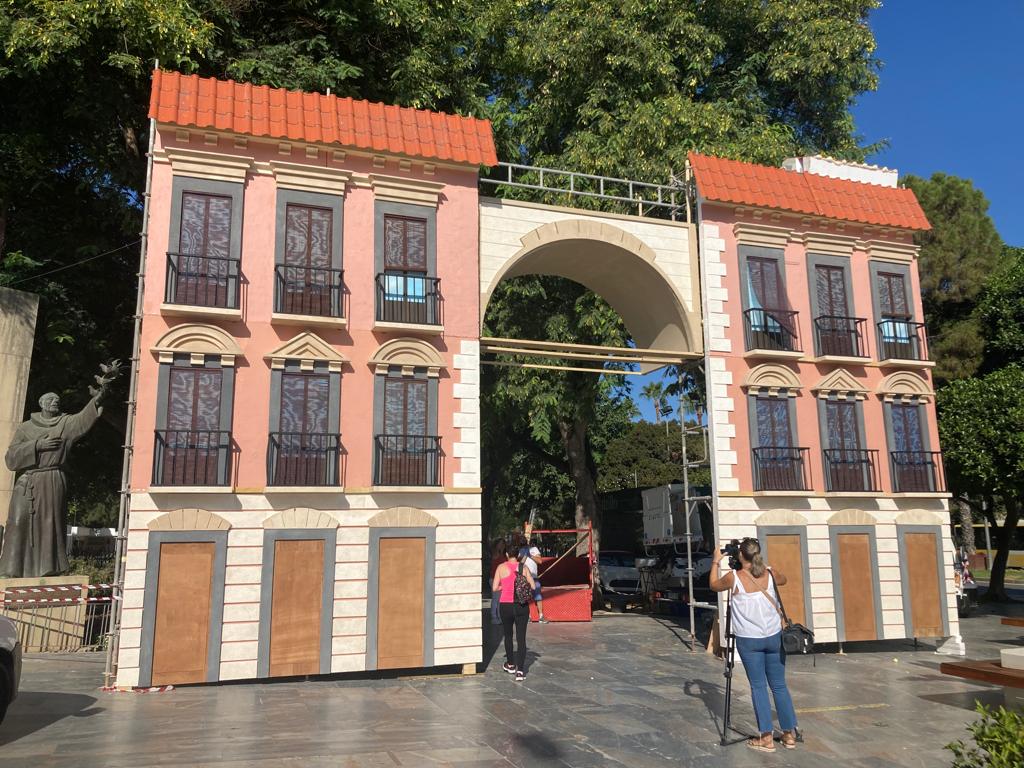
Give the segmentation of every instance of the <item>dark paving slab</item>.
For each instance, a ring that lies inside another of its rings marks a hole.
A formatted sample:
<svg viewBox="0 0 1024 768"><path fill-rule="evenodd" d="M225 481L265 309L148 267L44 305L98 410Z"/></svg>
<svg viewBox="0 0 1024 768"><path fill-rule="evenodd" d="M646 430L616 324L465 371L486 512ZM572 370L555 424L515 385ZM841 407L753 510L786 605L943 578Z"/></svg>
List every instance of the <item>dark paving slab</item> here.
<svg viewBox="0 0 1024 768"><path fill-rule="evenodd" d="M476 676L417 676L395 679L323 679L301 682L188 687L157 694L111 694L98 691L104 660L97 654L27 657L24 667L22 693L0 728L0 766L68 767L208 766L212 768L424 767L557 766L561 768L695 766L820 766L828 763L856 768L950 765L944 744L965 735L976 699L996 706L1004 700L1000 689L942 675L932 646L902 642L857 644L816 657L790 659L789 680L806 740L797 750L768 755L719 743L724 690L723 663L701 651L691 654L675 619L603 614L588 624L531 625L529 632L530 672L525 683L517 684L500 669L501 656L491 655L498 638L488 636L486 670ZM970 658L992 658L1006 645L1024 645L1024 629L1001 626L999 616L1024 614L1023 605L980 611L962 624ZM736 670L733 723L747 728L754 722L745 678Z"/></svg>

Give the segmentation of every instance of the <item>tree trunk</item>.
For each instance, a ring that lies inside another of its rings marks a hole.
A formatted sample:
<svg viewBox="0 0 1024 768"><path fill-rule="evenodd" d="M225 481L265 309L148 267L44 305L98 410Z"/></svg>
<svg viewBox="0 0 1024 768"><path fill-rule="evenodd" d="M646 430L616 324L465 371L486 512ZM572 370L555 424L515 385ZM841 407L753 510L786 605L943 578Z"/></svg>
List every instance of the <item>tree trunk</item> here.
<svg viewBox="0 0 1024 768"><path fill-rule="evenodd" d="M996 540L996 553L991 566L988 590L984 596L987 601L1005 602L1010 599L1005 589L1005 573L1009 555L1012 536L1016 529L1020 516L1020 503L1015 499L1006 499L1007 513L1002 525L997 525L992 504L987 505L986 512Z"/></svg>
<svg viewBox="0 0 1024 768"><path fill-rule="evenodd" d="M7 205L4 199L0 198L0 257L3 257L6 235L7 213Z"/></svg>
<svg viewBox="0 0 1024 768"><path fill-rule="evenodd" d="M969 504L961 500L957 500L961 533L961 543L968 555L974 555L976 552L976 544L973 525L973 513Z"/></svg>
<svg viewBox="0 0 1024 768"><path fill-rule="evenodd" d="M575 525L579 529L584 529L591 524L591 543L594 559L592 565L592 581L594 589L593 601L596 605L603 606L603 597L597 572L598 555L600 543L600 521L594 468L587 439L585 422L578 420L572 422L560 421L558 425L569 466L569 473L575 487L574 514ZM584 536L580 536L576 556L587 556L588 544Z"/></svg>

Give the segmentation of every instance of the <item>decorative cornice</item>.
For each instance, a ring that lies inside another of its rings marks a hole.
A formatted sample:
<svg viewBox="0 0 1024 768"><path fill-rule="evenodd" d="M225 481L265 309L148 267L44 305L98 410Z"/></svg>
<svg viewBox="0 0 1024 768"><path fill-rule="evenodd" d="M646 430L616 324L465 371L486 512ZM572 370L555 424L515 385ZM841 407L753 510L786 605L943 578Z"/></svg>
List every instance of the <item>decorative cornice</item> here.
<svg viewBox="0 0 1024 768"><path fill-rule="evenodd" d="M238 183L243 183L253 164L253 158L249 157L174 147L167 147L154 152L153 158L155 163L167 163L171 165L173 175L201 178Z"/></svg>
<svg viewBox="0 0 1024 768"><path fill-rule="evenodd" d="M237 356L242 356L242 351L235 339L218 327L204 324L183 324L175 326L168 331L156 342L151 351L157 354L160 363L171 363L175 354L189 354L191 365L202 365L207 356L218 356L223 366L233 366Z"/></svg>
<svg viewBox="0 0 1024 768"><path fill-rule="evenodd" d="M922 402L928 402L936 394L930 388L925 380L918 374L906 371L898 371L884 378L877 387L876 392L886 402L892 402L904 398L915 398Z"/></svg>
<svg viewBox="0 0 1024 768"><path fill-rule="evenodd" d="M766 363L757 366L749 371L741 386L744 390L753 395L766 395L772 397L796 397L802 387L799 378L792 370L783 365L771 363Z"/></svg>
<svg viewBox="0 0 1024 768"><path fill-rule="evenodd" d="M400 177L371 173L369 179L376 199L385 201L437 207L440 195L445 185L441 183L412 178Z"/></svg>
<svg viewBox="0 0 1024 768"><path fill-rule="evenodd" d="M324 340L312 332L303 332L269 353L265 357L274 369L283 369L287 360L298 360L303 369L312 370L315 362L327 362L329 372L340 372L343 364L348 360Z"/></svg>
<svg viewBox="0 0 1024 768"><path fill-rule="evenodd" d="M867 391L853 376L843 369L836 369L825 377L810 389L818 394L818 397L824 399L833 394L844 395L853 395L859 400L865 399Z"/></svg>
<svg viewBox="0 0 1024 768"><path fill-rule="evenodd" d="M337 168L272 160L268 163L275 178L278 187L311 192L344 196L347 183L352 175L348 172Z"/></svg>
<svg viewBox="0 0 1024 768"><path fill-rule="evenodd" d="M779 248L785 248L793 234L791 229L784 227L748 222L736 222L733 226L734 235L738 244L763 246Z"/></svg>
<svg viewBox="0 0 1024 768"><path fill-rule="evenodd" d="M368 362L374 367L377 374L387 374L391 366L400 366L402 370L402 375L412 375L416 367L426 368L429 377L439 377L440 369L444 367L444 361L435 347L423 340L412 338L399 338L388 341L382 345Z"/></svg>
<svg viewBox="0 0 1024 768"><path fill-rule="evenodd" d="M875 240L866 240L864 244L864 249L870 259L878 260L893 261L901 263L910 263L916 258L919 250L917 246L912 244Z"/></svg>
<svg viewBox="0 0 1024 768"><path fill-rule="evenodd" d="M805 245L807 252L811 252L834 255L851 256L858 242L857 238L852 236L814 231L804 232L801 239Z"/></svg>

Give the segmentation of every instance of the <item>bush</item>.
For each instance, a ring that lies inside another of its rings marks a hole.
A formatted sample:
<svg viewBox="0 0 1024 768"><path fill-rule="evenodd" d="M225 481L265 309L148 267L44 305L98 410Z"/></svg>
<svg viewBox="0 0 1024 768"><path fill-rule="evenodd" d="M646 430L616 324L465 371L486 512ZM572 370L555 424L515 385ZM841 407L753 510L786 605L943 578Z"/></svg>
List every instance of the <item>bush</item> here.
<svg viewBox="0 0 1024 768"><path fill-rule="evenodd" d="M979 702L975 710L982 716L967 728L972 734L974 745L969 745L962 740L950 744L945 747L954 753L955 760L952 768L1019 768L1024 765L1024 713L999 707L995 712Z"/></svg>
<svg viewBox="0 0 1024 768"><path fill-rule="evenodd" d="M70 567L68 574L87 576L89 584L110 583L113 579L114 565L113 556L96 557L77 556L68 558Z"/></svg>

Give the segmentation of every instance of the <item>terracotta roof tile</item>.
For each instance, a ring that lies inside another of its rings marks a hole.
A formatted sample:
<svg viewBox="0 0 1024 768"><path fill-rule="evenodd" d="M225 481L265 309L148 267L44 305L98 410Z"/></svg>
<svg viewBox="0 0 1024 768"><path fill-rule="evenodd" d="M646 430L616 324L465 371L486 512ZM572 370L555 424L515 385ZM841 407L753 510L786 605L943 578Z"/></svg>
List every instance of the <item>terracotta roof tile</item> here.
<svg viewBox="0 0 1024 768"><path fill-rule="evenodd" d="M287 140L337 144L367 150L476 165L495 165L497 160L490 121L337 97L200 77L157 69L153 74L149 116L162 123L220 130Z"/></svg>
<svg viewBox="0 0 1024 768"><path fill-rule="evenodd" d="M784 210L842 220L885 226L922 230L930 229L930 225L912 190L834 178L690 153L689 157L700 195L708 200Z"/></svg>

